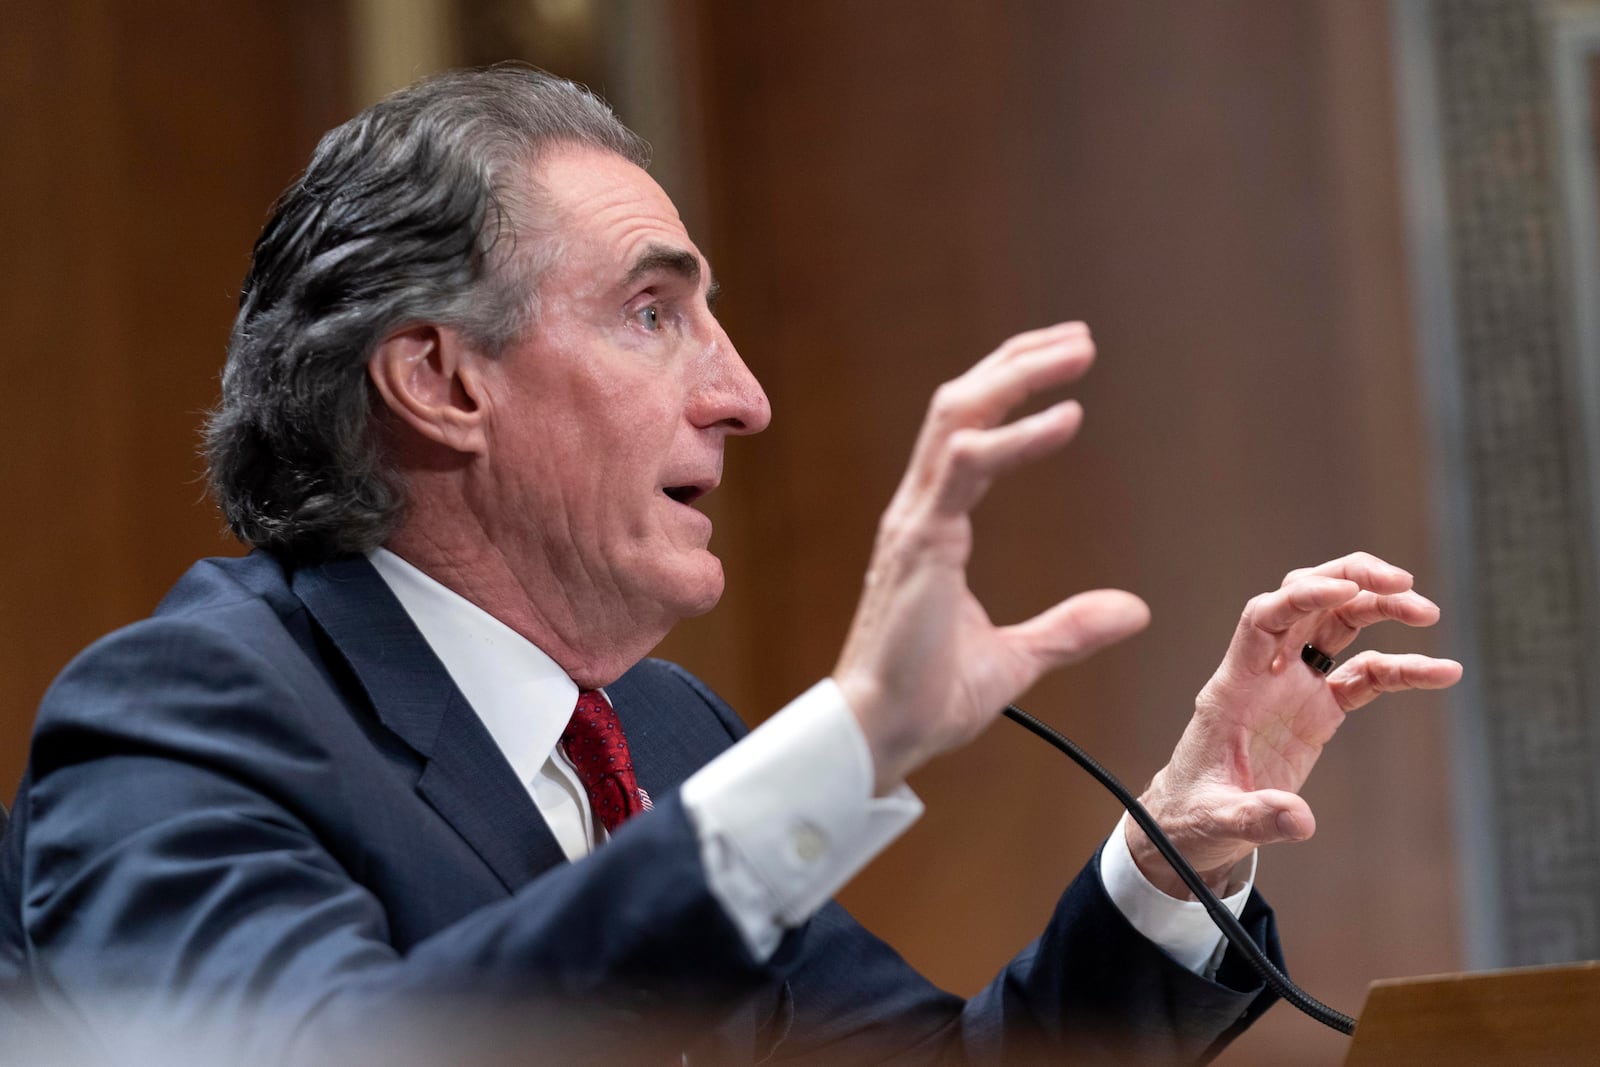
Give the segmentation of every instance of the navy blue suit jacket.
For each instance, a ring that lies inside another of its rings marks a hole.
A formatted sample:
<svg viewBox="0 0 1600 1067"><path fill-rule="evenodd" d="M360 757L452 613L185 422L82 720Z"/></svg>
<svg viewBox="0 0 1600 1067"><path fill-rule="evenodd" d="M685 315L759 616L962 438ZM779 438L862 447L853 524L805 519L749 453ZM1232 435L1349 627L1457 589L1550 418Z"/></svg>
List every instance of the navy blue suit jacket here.
<svg viewBox="0 0 1600 1067"><path fill-rule="evenodd" d="M738 718L700 682L673 664L646 660L608 688L655 806L582 862L568 863L525 789L383 581L364 559L346 559L299 570L262 553L196 564L149 619L102 639L70 664L45 697L0 871L10 902L0 932L46 1005L93 1025L104 997L130 1017L227 1032L263 1052L402 1020L423 1004L502 1004L550 1059L619 1057L628 1041L723 1061L1013 1061L1037 1043L1192 1059L1239 1028L1271 1001L1229 962L1214 983L1187 973L1133 931L1106 898L1092 864L1067 890L1044 932L981 995L965 1001L936 989L834 904L788 935L773 960L755 961L711 894L676 786L745 732ZM1244 921L1276 949L1268 910L1255 899Z"/></svg>

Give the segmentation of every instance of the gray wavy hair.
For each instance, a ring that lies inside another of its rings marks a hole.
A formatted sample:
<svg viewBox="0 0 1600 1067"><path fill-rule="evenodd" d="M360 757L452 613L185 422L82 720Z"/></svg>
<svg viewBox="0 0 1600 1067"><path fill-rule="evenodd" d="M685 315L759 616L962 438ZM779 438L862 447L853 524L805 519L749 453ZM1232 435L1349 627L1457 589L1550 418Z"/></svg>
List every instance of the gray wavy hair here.
<svg viewBox="0 0 1600 1067"><path fill-rule="evenodd" d="M643 167L648 163L648 145L619 122L606 104L581 86L529 68L504 65L438 76L390 96L324 136L304 174L279 198L253 251L229 345L220 403L208 416L205 438L210 483L230 529L241 541L305 562L368 550L384 542L404 512L404 486L381 454L367 363L378 342L407 325L424 322L455 327L493 355L531 326L538 312L536 282L553 254L550 240L539 239L539 196L515 180L553 144L582 144L615 153Z"/></svg>

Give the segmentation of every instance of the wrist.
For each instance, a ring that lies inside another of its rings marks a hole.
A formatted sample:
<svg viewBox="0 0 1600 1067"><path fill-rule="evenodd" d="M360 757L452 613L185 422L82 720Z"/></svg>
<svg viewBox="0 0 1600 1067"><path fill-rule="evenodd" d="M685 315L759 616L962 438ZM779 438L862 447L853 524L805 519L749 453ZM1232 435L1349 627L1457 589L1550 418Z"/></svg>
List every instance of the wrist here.
<svg viewBox="0 0 1600 1067"><path fill-rule="evenodd" d="M881 688L871 681L863 678L859 672L836 672L833 679L864 740L872 766L874 796L884 796L898 788L915 764L907 754L909 746L888 724L887 717L881 711Z"/></svg>
<svg viewBox="0 0 1600 1067"><path fill-rule="evenodd" d="M1161 798L1159 777L1139 800L1173 845L1211 891L1220 897L1238 889L1237 871L1255 852L1254 846L1246 842L1231 842L1232 847L1219 851L1216 843L1186 831L1186 824L1194 821L1192 812L1186 810L1171 812ZM1140 873L1154 886L1168 895L1180 900L1194 900L1195 896L1140 826L1129 816L1122 823L1129 853Z"/></svg>

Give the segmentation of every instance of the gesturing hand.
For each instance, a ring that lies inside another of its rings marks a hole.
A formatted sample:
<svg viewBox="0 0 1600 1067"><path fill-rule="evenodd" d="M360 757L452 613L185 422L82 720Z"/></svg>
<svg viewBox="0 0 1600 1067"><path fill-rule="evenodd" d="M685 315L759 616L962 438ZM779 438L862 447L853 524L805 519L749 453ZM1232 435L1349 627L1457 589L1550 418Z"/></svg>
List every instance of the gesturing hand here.
<svg viewBox="0 0 1600 1067"><path fill-rule="evenodd" d="M1261 844L1308 839L1316 828L1312 812L1298 792L1322 751L1348 714L1385 692L1449 687L1462 676L1459 662L1416 654L1362 652L1324 676L1301 661L1301 650L1309 642L1333 657L1350 645L1365 626L1387 619L1413 626L1430 626L1440 617L1437 606L1413 590L1410 573L1366 553L1356 553L1314 568L1291 571L1278 589L1248 602L1223 662L1197 698L1195 712L1169 762L1140 799L1207 883L1220 888L1232 866ZM1176 897L1187 893L1144 835L1130 820L1126 836L1135 861L1153 883Z"/></svg>
<svg viewBox="0 0 1600 1067"><path fill-rule="evenodd" d="M1071 399L1006 424L1005 415L1033 393L1077 380L1091 365L1096 351L1086 325L1074 322L1019 335L935 393L907 471L881 522L862 597L834 676L864 732L873 757L878 791L888 790L932 756L966 743L997 717L1001 709L1049 669L1078 660L1145 627L1149 609L1132 593L1099 589L1071 597L1027 621L1009 626L995 626L967 586L966 569L972 546L970 512L1000 473L1065 445L1082 424L1082 407Z"/></svg>

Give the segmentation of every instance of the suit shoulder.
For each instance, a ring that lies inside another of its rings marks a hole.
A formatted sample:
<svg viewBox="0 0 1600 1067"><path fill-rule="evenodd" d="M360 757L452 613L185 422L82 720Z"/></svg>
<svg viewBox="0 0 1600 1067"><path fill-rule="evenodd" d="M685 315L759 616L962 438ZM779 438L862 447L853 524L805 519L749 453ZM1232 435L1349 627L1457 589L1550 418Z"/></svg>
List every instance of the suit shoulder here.
<svg viewBox="0 0 1600 1067"><path fill-rule="evenodd" d="M193 564L163 598L153 613L153 617L199 615L249 603L265 604L279 615L294 613L301 606L291 590L289 574L280 560L266 552L256 551L244 557L217 557L202 559Z"/></svg>
<svg viewBox="0 0 1600 1067"><path fill-rule="evenodd" d="M641 692L648 692L657 695L669 694L676 698L697 701L714 714L734 741L748 733L748 728L736 712L702 680L680 665L663 659L647 658L629 670L615 683L607 688L608 692L629 695Z"/></svg>
<svg viewBox="0 0 1600 1067"><path fill-rule="evenodd" d="M208 560L195 564L171 591L153 615L102 637L73 658L44 694L35 730L35 745L58 730L89 726L114 733L137 733L174 719L192 723L199 716L220 729L223 708L241 714L254 707L278 716L296 702L292 694L318 682L318 669L308 649L303 610L280 579L277 587L286 595L278 596L258 559Z"/></svg>

